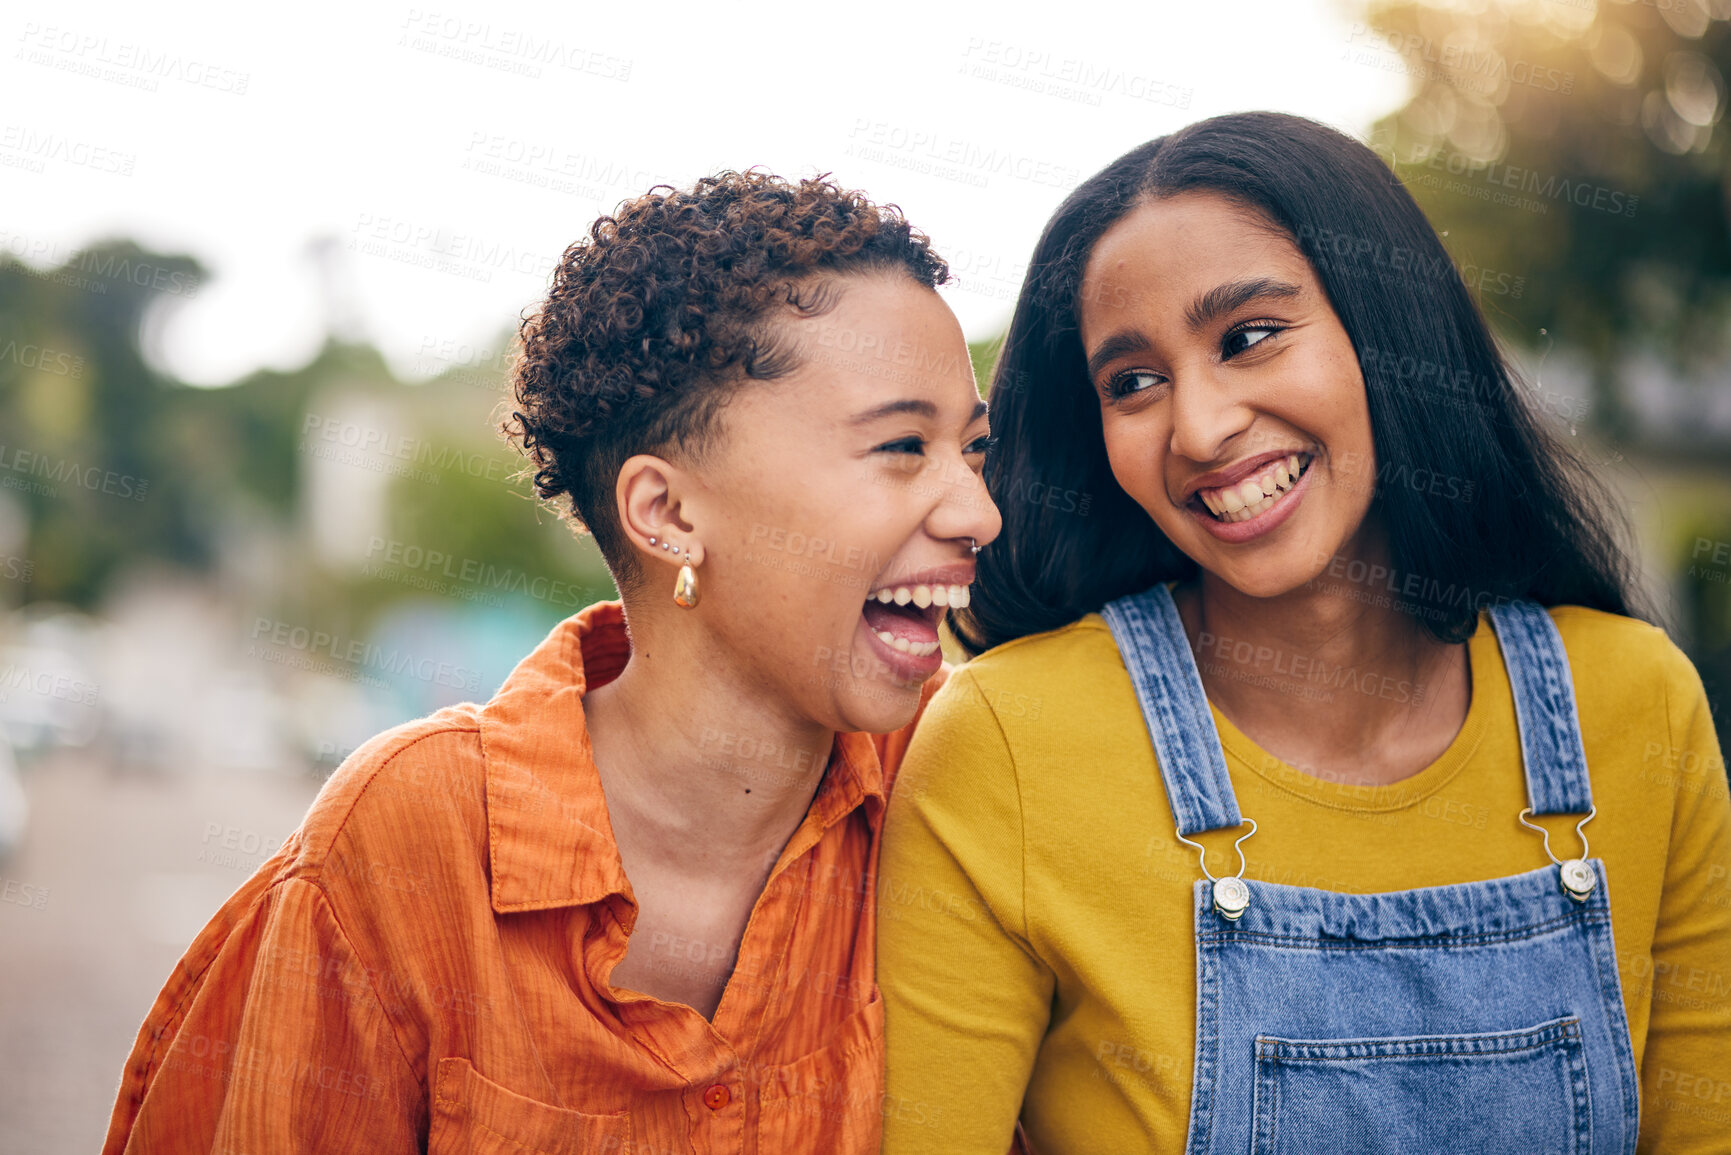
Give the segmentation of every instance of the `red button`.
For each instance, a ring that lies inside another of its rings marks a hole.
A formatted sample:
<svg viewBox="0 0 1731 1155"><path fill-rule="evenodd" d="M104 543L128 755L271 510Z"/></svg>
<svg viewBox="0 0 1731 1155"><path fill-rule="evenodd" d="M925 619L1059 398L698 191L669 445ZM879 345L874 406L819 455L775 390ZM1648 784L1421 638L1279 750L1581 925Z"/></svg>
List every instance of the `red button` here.
<svg viewBox="0 0 1731 1155"><path fill-rule="evenodd" d="M703 1095L703 1100L706 1106L713 1110L719 1110L727 1106L731 1099L731 1093L727 1085L717 1084L708 1088Z"/></svg>

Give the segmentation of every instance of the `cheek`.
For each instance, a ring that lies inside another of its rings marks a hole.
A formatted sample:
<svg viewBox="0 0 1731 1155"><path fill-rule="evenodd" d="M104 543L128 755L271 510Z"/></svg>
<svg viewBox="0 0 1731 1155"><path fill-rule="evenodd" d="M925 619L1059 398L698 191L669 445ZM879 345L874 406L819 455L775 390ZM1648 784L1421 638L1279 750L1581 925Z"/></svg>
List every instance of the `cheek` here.
<svg viewBox="0 0 1731 1155"><path fill-rule="evenodd" d="M825 548L826 557L883 555L908 534L906 513L911 489L925 483L918 474L910 476L873 467L869 462L813 481L802 499L803 514L811 520L812 531L833 544L833 549Z"/></svg>
<svg viewBox="0 0 1731 1155"><path fill-rule="evenodd" d="M1311 372L1305 375L1308 386L1304 391L1303 408L1318 415L1325 415L1341 432L1359 436L1368 436L1370 426L1367 394L1359 364L1343 334L1340 345L1318 358Z"/></svg>
<svg viewBox="0 0 1731 1155"><path fill-rule="evenodd" d="M1114 477L1122 489L1140 504L1146 506L1163 495L1164 488L1161 482L1165 455L1163 449L1166 440L1164 432L1151 420L1103 415L1102 431L1109 463Z"/></svg>
<svg viewBox="0 0 1731 1155"><path fill-rule="evenodd" d="M808 633L817 617L849 620L872 580L919 525L918 515L905 512L905 492L889 479L873 479L852 473L842 478L807 475L804 484L749 494L730 505L729 514L743 569L754 574L753 600L783 608L796 607Z"/></svg>
<svg viewBox="0 0 1731 1155"><path fill-rule="evenodd" d="M1338 390L1332 400L1328 436L1335 459L1334 465L1337 470L1355 477L1363 500L1361 504L1368 506L1374 486L1376 463L1374 443L1367 402L1362 383L1355 383L1355 387Z"/></svg>
<svg viewBox="0 0 1731 1155"><path fill-rule="evenodd" d="M773 541L776 551L785 552L792 538L796 552L804 552L806 539L815 533L821 535L835 503L834 489L810 462L781 460L768 467L738 469L714 475L711 487L720 514L729 524L740 541L760 545Z"/></svg>

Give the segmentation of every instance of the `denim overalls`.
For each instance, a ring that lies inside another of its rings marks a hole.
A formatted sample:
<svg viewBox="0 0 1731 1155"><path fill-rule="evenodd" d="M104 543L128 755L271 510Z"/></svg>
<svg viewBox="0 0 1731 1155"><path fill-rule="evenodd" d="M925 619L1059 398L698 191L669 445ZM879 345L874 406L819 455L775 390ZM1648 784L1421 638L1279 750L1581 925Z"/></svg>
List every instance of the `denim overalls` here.
<svg viewBox="0 0 1731 1155"><path fill-rule="evenodd" d="M1229 877L1196 882L1194 896L1198 999L1188 1153L1327 1155L1379 1152L1509 1155L1633 1153L1638 1127L1637 1081L1613 943L1604 866L1599 859L1554 864L1506 878L1385 893L1350 894ZM1170 593L1162 584L1108 604L1103 612L1136 687L1181 839L1242 822L1196 665ZM1531 813L1592 815L1590 789L1566 657L1553 622L1540 606L1520 602L1490 610L1513 690Z"/></svg>

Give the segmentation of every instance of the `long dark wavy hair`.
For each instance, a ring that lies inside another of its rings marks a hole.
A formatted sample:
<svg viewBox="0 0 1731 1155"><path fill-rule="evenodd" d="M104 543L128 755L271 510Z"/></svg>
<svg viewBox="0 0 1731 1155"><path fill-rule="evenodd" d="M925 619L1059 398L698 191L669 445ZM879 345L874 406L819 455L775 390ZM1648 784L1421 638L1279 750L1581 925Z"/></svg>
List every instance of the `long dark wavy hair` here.
<svg viewBox="0 0 1731 1155"><path fill-rule="evenodd" d="M969 607L948 613L950 628L971 653L1064 624L1158 581L1192 578L1198 569L1118 485L1109 467L1096 394L1089 381L1078 326L1079 286L1092 248L1107 229L1141 203L1185 192L1212 191L1253 209L1284 231L1309 261L1360 358L1378 468L1372 507L1387 530L1393 583L1402 607L1439 640L1457 643L1474 633L1479 609L1513 598L1631 613L1630 565L1620 543L1624 528L1604 487L1546 427L1506 363L1452 260L1410 194L1373 151L1333 129L1296 116L1257 112L1214 117L1134 148L1074 190L1051 219L1035 247L993 378L988 402L997 447L985 461L985 484L1003 514L1003 534L979 554L977 584Z"/></svg>

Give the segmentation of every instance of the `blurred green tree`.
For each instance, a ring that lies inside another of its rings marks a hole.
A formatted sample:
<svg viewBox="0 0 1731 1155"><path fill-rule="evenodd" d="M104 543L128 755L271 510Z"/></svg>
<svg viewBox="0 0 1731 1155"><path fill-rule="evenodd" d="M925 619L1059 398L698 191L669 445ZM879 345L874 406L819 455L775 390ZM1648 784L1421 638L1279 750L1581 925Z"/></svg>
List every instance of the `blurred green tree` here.
<svg viewBox="0 0 1731 1155"><path fill-rule="evenodd" d="M988 339L968 343L968 349L978 388L982 396L989 394L992 377L1003 343L1003 336L999 335Z"/></svg>
<svg viewBox="0 0 1731 1155"><path fill-rule="evenodd" d="M144 360L138 339L147 309L169 294L194 294L204 274L194 260L151 253L130 242L112 242L81 251L53 271L41 272L9 258L0 261L0 481L24 509L34 570L29 597L89 604L117 568L140 556L196 566L208 558L184 474L169 453L173 416L162 403L170 388Z"/></svg>
<svg viewBox="0 0 1731 1155"><path fill-rule="evenodd" d="M1342 57L1344 65L1386 69L1409 77L1411 95L1370 136L1440 231L1464 278L1503 337L1543 353L1554 342L1584 353L1591 370L1591 405L1582 424L1647 461L1722 481L1731 462L1731 439L1705 421L1712 391L1725 391L1731 352L1731 144L1721 131L1731 59L1731 0L1369 0L1366 22L1355 26ZM1674 510L1658 510L1657 553L1671 580L1686 646L1718 708L1721 742L1731 739L1731 571L1711 562L1717 545L1731 538L1731 510L1713 505L1712 486L1678 484ZM1628 372L1634 353L1664 367L1673 401L1661 417L1637 397Z"/></svg>
<svg viewBox="0 0 1731 1155"><path fill-rule="evenodd" d="M1722 373L1731 348L1731 222L1731 153L1718 126L1726 105L1725 72L1731 65L1731 0L1372 0L1368 23L1357 27L1344 55L1354 64L1403 72L1413 84L1405 106L1376 125L1371 136L1430 216L1490 315L1507 336L1533 348L1544 344L1539 331L1588 354L1594 375L1590 423L1617 442L1658 434L1675 441L1681 430L1641 430L1622 383L1619 361L1636 348L1654 355L1686 381ZM1723 461L1731 452L1723 441L1695 447Z"/></svg>
<svg viewBox="0 0 1731 1155"><path fill-rule="evenodd" d="M14 588L23 600L63 602L91 610L124 569L153 562L197 576L219 573L238 533L268 542L274 568L267 585L246 591L257 609L361 632L399 601L428 598L427 582L381 579L366 566L322 556L315 546L307 477L314 464L307 424L319 407L363 403L388 416L389 434L425 451L418 481L387 486L378 532L391 540L473 562L498 588L462 583L444 594L453 608L518 586L535 591L522 601L550 624L584 602L612 595L613 587L594 547L533 502L520 457L497 435L495 411L504 391L504 367L458 365L418 386L398 380L375 348L330 340L308 364L291 371L260 370L224 388L193 388L153 369L143 351L145 336L174 306L197 295L206 274L193 258L152 253L127 240L93 246L46 270L0 257L0 502L16 503L23 513L31 578Z"/></svg>

